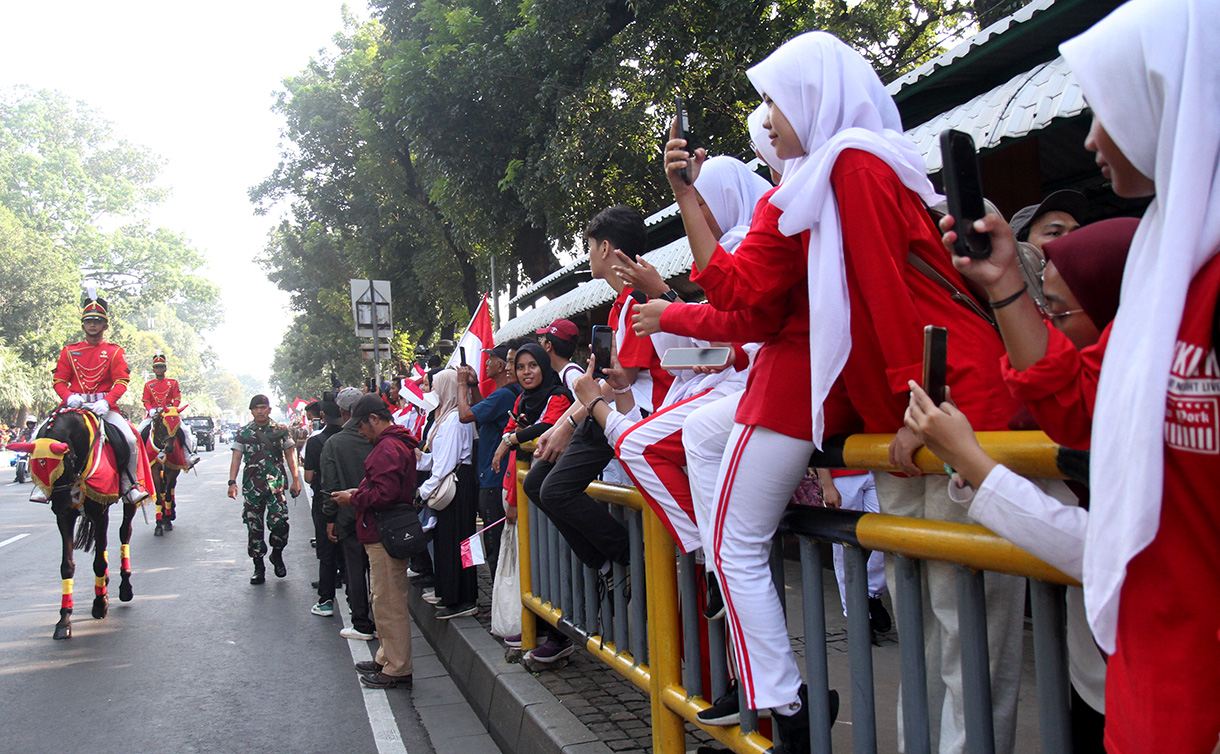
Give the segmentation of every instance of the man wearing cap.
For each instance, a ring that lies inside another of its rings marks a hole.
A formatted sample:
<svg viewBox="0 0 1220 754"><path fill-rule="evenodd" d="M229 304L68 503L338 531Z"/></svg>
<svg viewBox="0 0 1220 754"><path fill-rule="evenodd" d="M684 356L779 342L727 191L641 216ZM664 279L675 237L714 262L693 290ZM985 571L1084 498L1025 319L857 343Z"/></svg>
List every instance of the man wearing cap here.
<svg viewBox="0 0 1220 754"><path fill-rule="evenodd" d="M497 473L492 467L492 460L509 418L509 414L522 390L516 383L514 374L508 370L509 345L503 344L482 351L488 355L485 367L487 379L494 381L496 389L487 396L480 399L478 377L473 367L463 365L458 371L459 383L465 384L468 389L459 389L457 399L459 420L463 423L475 422L478 434L477 449L477 469L479 477L479 513L484 525L483 542L487 561L493 580L498 562L503 525L486 528L506 516L502 492L507 463ZM515 522L516 507L511 514Z"/></svg>
<svg viewBox="0 0 1220 754"><path fill-rule="evenodd" d="M380 645L375 659L356 663L362 685L376 689L410 688L412 683L411 621L407 601L409 582L407 574L408 561L391 557L382 545L374 518L376 513L401 505L412 505L416 489L416 440L406 429L394 423L389 410L379 395L367 393L357 401L344 428L356 428L374 447L364 462L364 476L357 488L335 491L331 497L339 506L350 506L356 512L356 531L368 554L372 587L373 609L377 622Z"/></svg>
<svg viewBox="0 0 1220 754"><path fill-rule="evenodd" d="M312 434L306 442L303 461L304 477L312 492L311 511L315 529L315 553L319 563L319 573L317 585L318 595L317 603L311 608L311 613L323 617L332 617L338 564L338 547L327 536L325 519L321 509L323 501L322 491L321 457L324 446L331 438L342 430L342 421L340 411L336 403L328 400L318 402L323 425L322 429Z"/></svg>
<svg viewBox="0 0 1220 754"><path fill-rule="evenodd" d="M354 426L345 428L326 441L321 451L321 494L321 513L327 541L336 545L345 563L347 600L351 613L351 625L339 631L343 638L369 641L375 638L375 625L369 602L369 562L367 552L357 537L355 513L351 507L341 507L331 498L331 493L358 487L364 476L364 462L374 446ZM342 423L346 424L352 417L351 412L363 393L353 386L340 390L335 399Z"/></svg>
<svg viewBox="0 0 1220 754"><path fill-rule="evenodd" d="M1081 227L1081 219L1086 215L1088 208L1087 201L1083 194L1072 190L1060 190L1049 194L1040 204L1024 207L1012 215L1010 225L1018 242L1018 259L1024 279L1036 303L1043 309L1046 302L1042 292L1042 272L1046 264L1042 249L1044 243L1072 232Z"/></svg>
<svg viewBox="0 0 1220 754"><path fill-rule="evenodd" d="M128 389L129 371L123 348L103 340L108 326L108 309L105 301L90 288L81 316L85 340L65 346L61 351L53 375L53 388L67 408L83 408L93 413L110 425L119 429L127 444L127 462L119 475L120 496L124 501L134 503L149 495L138 483L139 451L137 436L132 425L113 408ZM36 485L30 500L46 503L45 496Z"/></svg>
<svg viewBox="0 0 1220 754"><path fill-rule="evenodd" d="M146 427L150 425L155 414L168 406L181 407L181 395L179 383L176 379L166 377L167 365L166 356L159 351L153 356L152 363L155 378L145 383L142 400L148 418L141 422L138 430L142 435ZM186 432L181 424L178 429L178 439L187 453L189 466L194 466L200 460L196 452L193 433Z"/></svg>
<svg viewBox="0 0 1220 754"><path fill-rule="evenodd" d="M574 386L576 381L585 371L571 360L575 353L580 335L578 327L571 321L564 319L557 319L548 326L536 330L536 334L540 336L539 342L550 357L552 369L559 375L565 387L574 394Z"/></svg>
<svg viewBox="0 0 1220 754"><path fill-rule="evenodd" d="M244 497L243 518L248 528L248 553L254 564L254 572L250 580L251 585L265 582L265 557L268 543L264 541L264 518L271 548L270 559L277 577L282 578L288 574L281 553L287 543L289 529L288 514L284 491L287 481L284 466L286 460L291 480L290 493L294 498L300 494L300 484L297 472L295 445L287 426L270 420L271 407L267 397L260 394L251 399L249 406L254 420L238 430L231 446L233 451L228 484L228 497L236 499L238 492L237 472L244 457L245 464L240 489Z"/></svg>

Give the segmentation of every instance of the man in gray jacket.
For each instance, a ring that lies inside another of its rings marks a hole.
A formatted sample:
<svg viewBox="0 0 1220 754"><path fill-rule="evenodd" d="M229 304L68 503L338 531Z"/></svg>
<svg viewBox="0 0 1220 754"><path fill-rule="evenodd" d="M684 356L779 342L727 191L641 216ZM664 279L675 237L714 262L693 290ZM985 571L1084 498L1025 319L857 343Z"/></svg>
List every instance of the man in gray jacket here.
<svg viewBox="0 0 1220 754"><path fill-rule="evenodd" d="M355 533L355 514L352 508L339 506L331 500L331 492L356 488L364 476L364 461L374 447L354 428L344 429L330 438L322 447L321 466L322 484L320 496L322 500L321 517L326 523L327 536L333 542L337 542L346 564L347 580L346 589L353 625L341 630L341 636L347 639L372 640L375 636L375 624L370 604L368 575L369 563L365 548L358 540ZM352 407L362 394L360 390L350 387L339 392L335 400L344 423L350 420Z"/></svg>

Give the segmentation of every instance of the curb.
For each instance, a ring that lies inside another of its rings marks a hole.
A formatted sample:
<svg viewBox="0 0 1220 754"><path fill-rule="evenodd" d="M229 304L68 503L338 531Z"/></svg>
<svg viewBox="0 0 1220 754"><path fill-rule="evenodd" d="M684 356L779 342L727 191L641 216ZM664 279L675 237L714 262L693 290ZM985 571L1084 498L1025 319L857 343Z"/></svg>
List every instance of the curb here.
<svg viewBox="0 0 1220 754"><path fill-rule="evenodd" d="M412 588L408 600L412 617L480 721L504 754L613 754L611 750L529 672L519 664L508 663L505 659L505 648L472 616L443 621L435 618L433 606L423 601L419 590Z"/></svg>

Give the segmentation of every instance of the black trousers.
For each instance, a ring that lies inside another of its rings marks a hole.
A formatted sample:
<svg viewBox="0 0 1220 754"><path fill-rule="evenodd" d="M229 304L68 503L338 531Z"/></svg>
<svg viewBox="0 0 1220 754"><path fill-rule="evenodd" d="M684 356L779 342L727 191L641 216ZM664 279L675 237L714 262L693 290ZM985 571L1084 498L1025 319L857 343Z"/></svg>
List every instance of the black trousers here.
<svg viewBox="0 0 1220 754"><path fill-rule="evenodd" d="M555 464L535 459L523 485L528 498L550 518L582 563L598 570L607 560L626 565L629 560L629 542L627 529L608 512L607 505L591 498L585 491L614 457L614 452L598 423L587 418L577 430L569 446Z"/></svg>
<svg viewBox="0 0 1220 754"><path fill-rule="evenodd" d="M371 634L375 628L369 597L369 564L367 552L354 533L340 539L339 546L346 563L346 590L348 603L351 613L352 627L364 633Z"/></svg>
<svg viewBox="0 0 1220 754"><path fill-rule="evenodd" d="M477 474L472 464L461 464L458 469L456 481L456 492L453 500L445 509L436 512L437 522L434 532L434 558L435 590L441 606L452 607L477 602L477 568L462 568L460 549L461 542L474 534L476 530L476 515L478 504L478 487Z"/></svg>
<svg viewBox="0 0 1220 754"><path fill-rule="evenodd" d="M313 499L312 514L315 530L315 553L319 562L318 581L319 602L334 600L336 588L336 577L340 555L338 543L331 542L326 531L326 522L322 519L320 495L315 495Z"/></svg>

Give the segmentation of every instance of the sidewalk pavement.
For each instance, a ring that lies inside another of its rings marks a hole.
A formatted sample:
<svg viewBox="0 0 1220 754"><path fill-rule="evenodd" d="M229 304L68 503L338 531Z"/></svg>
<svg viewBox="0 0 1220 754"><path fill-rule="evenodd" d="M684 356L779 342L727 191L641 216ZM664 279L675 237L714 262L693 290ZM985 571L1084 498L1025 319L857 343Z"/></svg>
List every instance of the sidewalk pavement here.
<svg viewBox="0 0 1220 754"><path fill-rule="evenodd" d="M443 622L432 617L435 609L421 599L418 587L411 590L411 612L421 630L482 723L505 754L605 754L614 753L645 754L652 751L649 696L585 652L578 650L568 661L534 674L519 664L519 652L510 651L490 631L491 580L485 566L479 566L480 614ZM837 751L852 751L852 713L846 625L833 572L826 570L824 581L830 685L839 690L843 705L832 733L832 744ZM898 751L896 706L900 673L897 633L893 631L878 637L873 650L875 707L878 751ZM1031 631L1027 624L1017 732L1017 752L1040 750ZM789 630L794 651L803 670L805 652L799 562L785 560ZM692 752L702 744L722 748L701 730L687 724L687 749ZM890 597L883 601L893 615Z"/></svg>

